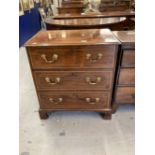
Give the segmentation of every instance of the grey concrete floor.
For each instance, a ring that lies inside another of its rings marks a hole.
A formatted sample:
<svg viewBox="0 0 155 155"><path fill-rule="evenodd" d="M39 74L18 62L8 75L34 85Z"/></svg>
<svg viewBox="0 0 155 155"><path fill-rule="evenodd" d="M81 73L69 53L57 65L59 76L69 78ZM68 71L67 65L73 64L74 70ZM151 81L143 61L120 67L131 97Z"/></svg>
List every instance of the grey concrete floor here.
<svg viewBox="0 0 155 155"><path fill-rule="evenodd" d="M48 120L40 120L38 113L38 102L29 66L26 53L24 48L20 48L20 55L19 53L20 64L19 68L20 74L20 123L20 155L134 155L134 133L135 135L134 127L135 123L134 108L133 106L121 106L117 112L117 113L113 115L112 120L108 121L102 119L98 113L90 112L58 112L52 113Z"/></svg>

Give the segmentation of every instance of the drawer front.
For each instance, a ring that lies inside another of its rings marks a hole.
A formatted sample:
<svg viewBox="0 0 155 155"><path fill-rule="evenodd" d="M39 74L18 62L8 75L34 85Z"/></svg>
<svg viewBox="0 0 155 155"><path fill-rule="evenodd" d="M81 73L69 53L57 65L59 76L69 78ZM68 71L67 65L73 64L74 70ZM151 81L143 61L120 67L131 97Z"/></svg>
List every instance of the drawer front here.
<svg viewBox="0 0 155 155"><path fill-rule="evenodd" d="M61 69L66 67L69 68L113 68L115 64L115 58L116 52L115 54L116 48L114 45L108 46L83 46L71 48L72 47L66 47L60 48L62 47L48 48L32 48L28 50L32 66L33 69L46 69L61 68Z"/></svg>
<svg viewBox="0 0 155 155"><path fill-rule="evenodd" d="M116 95L115 98L116 96L115 101L117 103L123 103L121 104L126 103L132 103L130 104L135 103L135 88L133 87L117 87L116 91Z"/></svg>
<svg viewBox="0 0 155 155"><path fill-rule="evenodd" d="M90 92L39 92L40 107L43 109L80 109L106 109L110 108L110 93L106 92L92 92L88 91Z"/></svg>
<svg viewBox="0 0 155 155"><path fill-rule="evenodd" d="M110 45L108 46L97 46L93 47L93 45L91 48L87 48L81 49L84 51L83 54L84 60L84 64L83 62L84 67L97 68L113 68L115 66L116 52L116 46L112 45L110 47Z"/></svg>
<svg viewBox="0 0 155 155"><path fill-rule="evenodd" d="M112 71L93 71L95 72L89 71L73 71L75 72L67 71L58 71L60 72L54 71L45 71L39 72L41 71L37 71L33 73L35 78L37 89L40 90L111 90L112 84Z"/></svg>
<svg viewBox="0 0 155 155"><path fill-rule="evenodd" d="M120 85L134 85L135 83L135 69L120 69L120 71L118 83Z"/></svg>
<svg viewBox="0 0 155 155"><path fill-rule="evenodd" d="M65 48L32 48L28 51L29 53L30 58L33 70L34 69L50 69L54 68L71 67L80 67L81 60L78 58L82 57L80 52L76 52L72 49L70 49L63 47Z"/></svg>
<svg viewBox="0 0 155 155"><path fill-rule="evenodd" d="M78 13L78 14L83 12L83 7L79 8L59 8L59 14L63 14L72 13Z"/></svg>
<svg viewBox="0 0 155 155"><path fill-rule="evenodd" d="M135 50L124 50L123 52L122 65L124 67L134 67L135 65Z"/></svg>

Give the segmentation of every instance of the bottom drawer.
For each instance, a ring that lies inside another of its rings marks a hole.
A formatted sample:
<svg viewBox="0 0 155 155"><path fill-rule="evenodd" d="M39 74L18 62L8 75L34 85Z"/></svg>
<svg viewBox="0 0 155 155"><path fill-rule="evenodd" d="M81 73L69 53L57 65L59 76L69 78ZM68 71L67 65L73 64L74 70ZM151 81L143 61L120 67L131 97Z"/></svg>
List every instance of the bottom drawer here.
<svg viewBox="0 0 155 155"><path fill-rule="evenodd" d="M116 90L115 102L118 103L129 103L130 104L135 103L135 88L133 87L117 87Z"/></svg>
<svg viewBox="0 0 155 155"><path fill-rule="evenodd" d="M94 92L38 92L38 94L40 102L40 107L43 109L80 109L108 109L111 107L110 104L110 93L108 92L96 92L92 91Z"/></svg>

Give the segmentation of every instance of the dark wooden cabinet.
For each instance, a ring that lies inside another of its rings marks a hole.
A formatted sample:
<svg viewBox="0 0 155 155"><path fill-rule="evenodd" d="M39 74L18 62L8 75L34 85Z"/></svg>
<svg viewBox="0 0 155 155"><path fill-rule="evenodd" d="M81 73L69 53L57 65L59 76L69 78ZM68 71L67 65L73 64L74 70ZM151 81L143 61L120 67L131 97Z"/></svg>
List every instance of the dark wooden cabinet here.
<svg viewBox="0 0 155 155"><path fill-rule="evenodd" d="M102 0L100 7L100 11L102 12L111 11L124 11L130 8L130 2L131 4L130 0Z"/></svg>
<svg viewBox="0 0 155 155"><path fill-rule="evenodd" d="M40 108L39 112L41 119L48 118L48 112L59 111L64 110L68 111L72 110L89 111L94 111L102 113L105 119L110 119L112 112L112 103L111 105L112 98L116 65L118 48L120 44L118 40L109 29L93 29L91 30L78 30L41 31L37 34L25 44L30 64L35 85L39 101Z"/></svg>
<svg viewBox="0 0 155 155"><path fill-rule="evenodd" d="M120 41L121 43L118 60L118 67L116 83L114 99L113 108L115 112L119 104L131 104L135 103L135 32L133 31L115 31L114 34Z"/></svg>
<svg viewBox="0 0 155 155"><path fill-rule="evenodd" d="M58 7L57 10L58 8L58 13L61 14L75 13L82 13L84 9L84 6L80 5L76 6L68 6Z"/></svg>
<svg viewBox="0 0 155 155"><path fill-rule="evenodd" d="M135 101L135 88L133 86L129 87L131 86L125 87L123 87L119 86L121 87L116 87L115 102L118 104L133 104ZM113 106L117 106L119 105L115 105Z"/></svg>

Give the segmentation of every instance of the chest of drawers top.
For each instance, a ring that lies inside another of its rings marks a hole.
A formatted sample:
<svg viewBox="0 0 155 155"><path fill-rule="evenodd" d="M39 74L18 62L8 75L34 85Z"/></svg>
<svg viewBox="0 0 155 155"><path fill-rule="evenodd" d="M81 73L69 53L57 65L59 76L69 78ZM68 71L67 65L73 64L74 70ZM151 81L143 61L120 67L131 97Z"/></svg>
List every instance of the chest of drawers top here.
<svg viewBox="0 0 155 155"><path fill-rule="evenodd" d="M121 43L123 45L131 45L129 44L134 45L135 45L135 31L113 31L114 34Z"/></svg>
<svg viewBox="0 0 155 155"><path fill-rule="evenodd" d="M58 46L66 46L87 45L93 45L112 44L120 44L119 40L117 39L109 29L91 29L87 30L64 30L46 31L41 31L39 32L33 37L29 40L27 42L25 45L27 47L37 47Z"/></svg>

